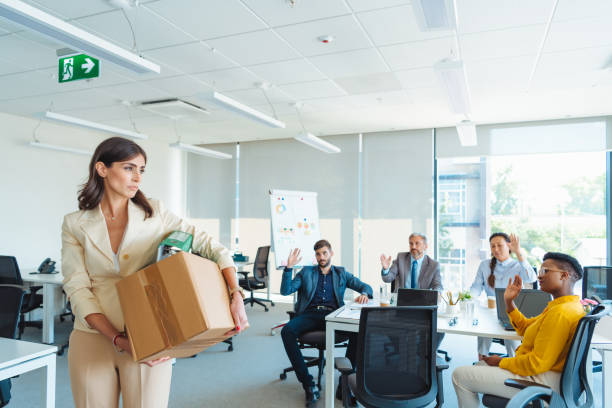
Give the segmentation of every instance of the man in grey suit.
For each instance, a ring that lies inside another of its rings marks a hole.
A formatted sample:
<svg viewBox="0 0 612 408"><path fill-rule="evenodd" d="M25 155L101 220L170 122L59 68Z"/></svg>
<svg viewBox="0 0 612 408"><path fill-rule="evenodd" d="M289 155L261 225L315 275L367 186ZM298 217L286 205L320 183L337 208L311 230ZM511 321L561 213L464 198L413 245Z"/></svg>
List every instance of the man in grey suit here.
<svg viewBox="0 0 612 408"><path fill-rule="evenodd" d="M439 263L425 254L427 247L427 239L425 235L418 233L412 233L409 237L410 252L402 252L398 253L396 260L391 263L391 256L381 255L382 273L382 280L387 283L395 281L395 292L400 288L406 288L429 289L441 291L442 287Z"/></svg>

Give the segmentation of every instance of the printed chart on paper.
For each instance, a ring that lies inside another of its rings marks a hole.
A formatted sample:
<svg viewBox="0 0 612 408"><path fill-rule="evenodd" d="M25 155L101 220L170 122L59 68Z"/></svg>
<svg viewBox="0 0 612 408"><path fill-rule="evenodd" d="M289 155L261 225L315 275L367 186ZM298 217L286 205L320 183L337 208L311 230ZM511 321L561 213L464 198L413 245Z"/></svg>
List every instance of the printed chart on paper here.
<svg viewBox="0 0 612 408"><path fill-rule="evenodd" d="M312 265L315 261L313 246L320 238L319 222L316 192L307 192L280 190L271 190L270 195L272 230L276 265L280 267L286 265L288 255L293 248L300 248L302 259L299 266Z"/></svg>

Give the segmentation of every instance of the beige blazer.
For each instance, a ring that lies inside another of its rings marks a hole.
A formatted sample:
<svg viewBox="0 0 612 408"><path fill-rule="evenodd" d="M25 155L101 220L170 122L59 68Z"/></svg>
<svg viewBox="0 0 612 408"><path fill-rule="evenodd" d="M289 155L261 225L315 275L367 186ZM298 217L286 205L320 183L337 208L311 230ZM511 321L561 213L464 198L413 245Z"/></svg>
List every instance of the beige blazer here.
<svg viewBox="0 0 612 408"><path fill-rule="evenodd" d="M205 232L199 230L179 217L166 210L158 200L150 200L153 210L152 217L145 219L145 212L130 200L128 206L128 222L118 255L120 271L116 270L105 219L99 205L96 209L78 211L65 215L62 227L62 272L64 276L63 287L70 301L75 320L74 329L96 333L86 322L85 317L93 313L103 313L118 331L124 330L124 320L115 285L121 279L155 262L159 243L171 232L177 230L193 234L193 251L217 263L221 269L234 266L230 251Z"/></svg>

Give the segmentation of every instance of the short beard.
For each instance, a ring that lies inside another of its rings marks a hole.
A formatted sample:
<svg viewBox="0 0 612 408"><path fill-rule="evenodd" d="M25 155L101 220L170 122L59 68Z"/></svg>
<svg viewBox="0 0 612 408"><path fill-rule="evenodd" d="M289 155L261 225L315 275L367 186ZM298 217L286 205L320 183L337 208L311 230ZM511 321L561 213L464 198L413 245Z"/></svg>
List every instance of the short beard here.
<svg viewBox="0 0 612 408"><path fill-rule="evenodd" d="M331 258L329 261L328 259L324 265L321 265L320 261L319 263L318 263L321 268L325 268L329 266L331 262Z"/></svg>

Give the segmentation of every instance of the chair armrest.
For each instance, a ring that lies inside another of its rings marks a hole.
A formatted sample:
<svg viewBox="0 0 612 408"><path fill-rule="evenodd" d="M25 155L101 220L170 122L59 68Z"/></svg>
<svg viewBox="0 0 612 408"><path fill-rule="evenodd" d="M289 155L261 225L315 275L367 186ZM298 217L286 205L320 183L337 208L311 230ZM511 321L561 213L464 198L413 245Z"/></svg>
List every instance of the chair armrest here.
<svg viewBox="0 0 612 408"><path fill-rule="evenodd" d="M236 273L243 275L243 278L246 279L247 279L249 272L247 271L239 271Z"/></svg>
<svg viewBox="0 0 612 408"><path fill-rule="evenodd" d="M32 294L36 294L37 291L42 289L44 287L42 286L30 286L29 289Z"/></svg>
<svg viewBox="0 0 612 408"><path fill-rule="evenodd" d="M345 357L336 357L334 360L334 364L336 369L342 374L349 374L353 372L353 368L351 363L349 359Z"/></svg>
<svg viewBox="0 0 612 408"><path fill-rule="evenodd" d="M551 388L544 386L532 386L522 390L518 393L510 400L506 406L506 408L523 408L527 406L531 402L538 400L543 400L550 404L550 406L561 406L559 405L554 405L555 402L554 399L553 391ZM563 402L561 401L555 401L557 402Z"/></svg>
<svg viewBox="0 0 612 408"><path fill-rule="evenodd" d="M436 357L436 369L437 371L441 371L449 368L449 365L444 359Z"/></svg>
<svg viewBox="0 0 612 408"><path fill-rule="evenodd" d="M522 389L533 386L539 387L550 388L548 386L538 383L526 380L516 379L509 379L505 380L504 385L519 389Z"/></svg>
<svg viewBox="0 0 612 408"><path fill-rule="evenodd" d="M289 318L290 320L294 318L296 313L294 312L296 311L289 311L285 312L289 315Z"/></svg>

